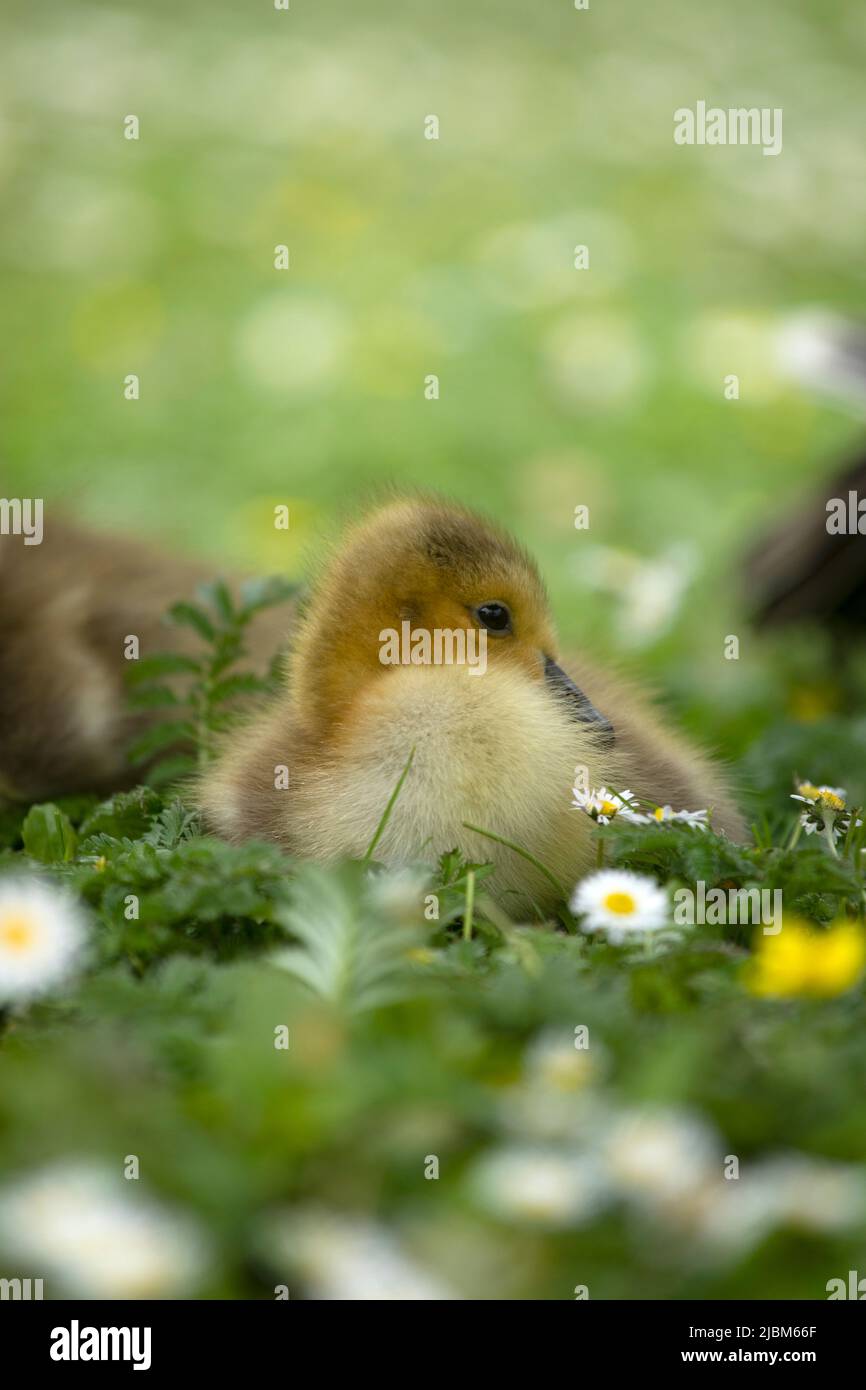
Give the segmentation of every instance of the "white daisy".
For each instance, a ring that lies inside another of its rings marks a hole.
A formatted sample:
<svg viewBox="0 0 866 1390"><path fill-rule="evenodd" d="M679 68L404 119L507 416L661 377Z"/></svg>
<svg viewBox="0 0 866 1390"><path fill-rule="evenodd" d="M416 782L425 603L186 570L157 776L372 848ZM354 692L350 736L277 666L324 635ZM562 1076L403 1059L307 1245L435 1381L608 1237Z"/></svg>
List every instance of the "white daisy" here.
<svg viewBox="0 0 866 1390"><path fill-rule="evenodd" d="M524 1073L528 1084L563 1093L571 1093L583 1090L598 1074L604 1053L602 1044L594 1042L591 1051L589 1047L576 1047L574 1038L563 1031L551 1029L536 1036L527 1047L524 1056Z"/></svg>
<svg viewBox="0 0 866 1390"><path fill-rule="evenodd" d="M844 1165L798 1153L781 1153L758 1161L737 1181L715 1184L713 1195L700 1212L695 1235L718 1254L740 1258L746 1248L763 1239L771 1229L781 1226L821 1235L841 1235L861 1226L866 1215L866 1173L860 1165Z"/></svg>
<svg viewBox="0 0 866 1390"><path fill-rule="evenodd" d="M680 1200L713 1178L722 1181L723 1167L714 1134L696 1115L668 1108L650 1106L622 1111L601 1144L605 1169L611 1180L627 1199L651 1206Z"/></svg>
<svg viewBox="0 0 866 1390"><path fill-rule="evenodd" d="M551 1228L565 1228L583 1225L608 1199L608 1185L596 1160L587 1156L562 1151L553 1147L537 1148L509 1147L490 1151L479 1158L470 1171L469 1186L476 1202L499 1219Z"/></svg>
<svg viewBox="0 0 866 1390"><path fill-rule="evenodd" d="M586 1133L598 1127L604 1107L597 1085L606 1073L608 1062L607 1053L593 1032L591 1047L576 1047L572 1032L556 1029L543 1032L530 1042L524 1054L522 1076L517 1084L502 1088L498 1106L500 1120L504 1129L523 1144L583 1142Z"/></svg>
<svg viewBox="0 0 866 1390"><path fill-rule="evenodd" d="M695 829L704 830L708 829L708 809L704 809L692 812L686 810L681 810L672 814L672 819L679 822L684 823Z"/></svg>
<svg viewBox="0 0 866 1390"><path fill-rule="evenodd" d="M588 876L577 885L571 900L571 909L575 914L583 917L582 928L585 932L605 931L612 944L618 944L633 933L655 931L667 924L670 913L667 895L652 878L628 871L612 869L599 871Z"/></svg>
<svg viewBox="0 0 866 1390"><path fill-rule="evenodd" d="M600 824L606 825L619 815L622 819L634 821L640 818L632 807L633 794L628 790L620 794L610 791L604 787L587 791L576 784L573 788L573 807L582 810Z"/></svg>
<svg viewBox="0 0 866 1390"><path fill-rule="evenodd" d="M708 811L704 809L693 812L686 810L674 811L670 804L656 807L651 813L635 815L631 818L636 822L643 824L659 824L667 822L675 822L687 824L693 828L703 830L708 829Z"/></svg>
<svg viewBox="0 0 866 1390"><path fill-rule="evenodd" d="M805 810L801 813L800 823L807 834L828 831L837 839L844 837L851 822L852 813L846 805L846 789L824 785L818 786L806 781L797 784L797 792L792 794L792 799L805 804ZM855 818L854 824L857 829L862 825L862 820Z"/></svg>
<svg viewBox="0 0 866 1390"><path fill-rule="evenodd" d="M305 1286L309 1298L325 1301L441 1301L459 1296L432 1271L416 1263L389 1229L364 1218L311 1207L289 1212L273 1212L261 1237L273 1268L296 1274Z"/></svg>
<svg viewBox="0 0 866 1390"><path fill-rule="evenodd" d="M378 870L369 876L367 892L372 907L391 921L404 925L416 924L422 917L430 876L428 871L408 866L395 869Z"/></svg>
<svg viewBox="0 0 866 1390"><path fill-rule="evenodd" d="M0 1003L11 1003L29 999L53 989L72 975L80 963L86 939L85 919L75 899L65 892L40 879L12 877L0 880Z"/></svg>
<svg viewBox="0 0 866 1390"><path fill-rule="evenodd" d="M127 1181L100 1164L83 1160L57 1162L0 1189L0 1237L4 1246L32 1267L44 1270L50 1282L71 1297L105 1299L138 1299L174 1297L196 1285L204 1274L205 1262L200 1234L185 1215L169 1209L138 1192L138 1182Z"/></svg>
<svg viewBox="0 0 866 1390"><path fill-rule="evenodd" d="M797 783L797 792L792 795L792 799L812 804L822 802L835 809L841 810L845 808L847 794L844 788L823 785L819 786L807 781Z"/></svg>
<svg viewBox="0 0 866 1390"><path fill-rule="evenodd" d="M797 1152L783 1152L769 1157L755 1168L754 1181L762 1183L768 1203L781 1222L791 1227L813 1232L842 1234L861 1225L866 1217L866 1170L859 1164L845 1164Z"/></svg>

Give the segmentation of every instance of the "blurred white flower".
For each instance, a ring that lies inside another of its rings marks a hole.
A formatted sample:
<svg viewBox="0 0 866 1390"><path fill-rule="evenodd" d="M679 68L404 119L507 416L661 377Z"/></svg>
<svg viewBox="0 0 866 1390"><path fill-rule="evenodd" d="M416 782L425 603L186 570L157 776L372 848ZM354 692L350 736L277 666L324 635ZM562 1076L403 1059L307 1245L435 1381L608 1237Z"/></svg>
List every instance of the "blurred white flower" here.
<svg viewBox="0 0 866 1390"><path fill-rule="evenodd" d="M843 1165L797 1153L765 1157L735 1179L708 1187L701 1202L694 1205L691 1234L709 1255L736 1260L776 1228L785 1227L828 1236L862 1229L866 1221L866 1171L862 1167Z"/></svg>
<svg viewBox="0 0 866 1390"><path fill-rule="evenodd" d="M565 1152L555 1148L533 1148L513 1147L490 1151L479 1158L470 1171L469 1188L476 1201L491 1214L501 1219L553 1228L566 1228L584 1225L608 1199L608 1188L600 1165L590 1156Z"/></svg>
<svg viewBox="0 0 866 1390"><path fill-rule="evenodd" d="M572 912L583 918L581 929L589 933L604 931L612 944L619 944L633 934L658 930L668 923L670 912L667 894L652 878L624 870L599 870L586 877L577 885L570 903Z"/></svg>
<svg viewBox="0 0 866 1390"><path fill-rule="evenodd" d="M44 1274L70 1297L102 1299L141 1299L174 1297L196 1286L204 1270L203 1245L197 1227L186 1217L138 1194L136 1182L128 1182L95 1163L62 1161L0 1188L0 1239L5 1249Z"/></svg>
<svg viewBox="0 0 866 1390"><path fill-rule="evenodd" d="M266 1236L271 1262L297 1271L310 1298L331 1301L437 1301L455 1298L456 1294L435 1276L415 1263L403 1250L394 1236L385 1228L365 1219L347 1216L324 1210L309 1209L276 1217L269 1225Z"/></svg>
<svg viewBox="0 0 866 1390"><path fill-rule="evenodd" d="M615 1119L601 1143L601 1155L610 1180L626 1199L651 1207L681 1201L709 1181L723 1181L723 1166L717 1142L713 1133L698 1117L672 1109L647 1107L624 1111Z"/></svg>
<svg viewBox="0 0 866 1390"><path fill-rule="evenodd" d="M580 582L602 593L608 593L618 600L617 625L619 639L628 646L640 647L654 640L668 630L674 620L697 568L697 551L689 542L676 542L655 556L643 557L632 552L602 545L580 546L571 569Z"/></svg>
<svg viewBox="0 0 866 1390"><path fill-rule="evenodd" d="M529 1043L524 1055L523 1074L519 1083L505 1089L499 1098L498 1113L503 1129L524 1143L566 1143L583 1148L587 1133L599 1131L607 1111L597 1085L607 1070L607 1052L594 1038L590 1048L575 1048L573 1035L563 1029L550 1029L540 1034Z"/></svg>
<svg viewBox="0 0 866 1390"><path fill-rule="evenodd" d="M764 1186L748 1178L727 1180L716 1179L699 1192L692 1194L691 1201L673 1209L679 1217L679 1225L694 1242L693 1253L698 1260L739 1260L747 1250L760 1242L775 1225L775 1216Z"/></svg>
<svg viewBox="0 0 866 1390"><path fill-rule="evenodd" d="M237 345L240 363L253 385L294 396L319 390L334 376L344 356L349 336L349 329L343 312L337 304L325 299L291 296L287 293L273 293L254 306L241 325Z"/></svg>
<svg viewBox="0 0 866 1390"><path fill-rule="evenodd" d="M767 1207L778 1223L808 1231L828 1234L843 1233L852 1226L861 1226L866 1220L866 1169L860 1166L839 1164L832 1161L792 1152L769 1157L758 1166L749 1180L754 1189L764 1195Z"/></svg>
<svg viewBox="0 0 866 1390"><path fill-rule="evenodd" d="M605 1059L605 1053L600 1043L592 1042L591 1049L574 1046L574 1037L558 1030L549 1030L540 1034L529 1043L524 1056L524 1071L528 1083L567 1093L578 1092L599 1078Z"/></svg>
<svg viewBox="0 0 866 1390"><path fill-rule="evenodd" d="M367 895L371 906L390 920L400 924L412 925L422 921L425 895L430 879L429 871L410 867L402 867L372 873L368 879Z"/></svg>
<svg viewBox="0 0 866 1390"><path fill-rule="evenodd" d="M504 1133L513 1138L514 1142L523 1146L531 1145L564 1144L583 1152L586 1147L587 1133L604 1125L609 1109L597 1090L587 1087L571 1092L553 1087L525 1082L504 1090L498 1103L498 1119Z"/></svg>
<svg viewBox="0 0 866 1390"><path fill-rule="evenodd" d="M56 988L75 973L82 959L86 938L85 918L76 900L68 893L36 878L11 877L0 880L0 1003L12 1003L29 999Z"/></svg>
<svg viewBox="0 0 866 1390"><path fill-rule="evenodd" d="M864 333L861 325L842 316L817 309L797 312L784 319L778 331L776 343L777 357L781 370L798 382L817 392L863 405L866 400L866 373L864 369Z"/></svg>

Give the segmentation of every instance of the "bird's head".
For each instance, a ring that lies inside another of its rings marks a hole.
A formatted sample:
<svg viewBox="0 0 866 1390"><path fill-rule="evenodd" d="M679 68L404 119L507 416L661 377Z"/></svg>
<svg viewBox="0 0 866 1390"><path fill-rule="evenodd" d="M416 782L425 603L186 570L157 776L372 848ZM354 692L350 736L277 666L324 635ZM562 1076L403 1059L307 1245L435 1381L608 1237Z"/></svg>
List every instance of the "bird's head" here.
<svg viewBox="0 0 866 1390"><path fill-rule="evenodd" d="M360 693L389 678L395 665L464 665L468 676L507 668L546 689L574 720L592 728L599 748L614 742L612 726L557 664L557 640L545 590L533 561L513 540L481 517L442 501L415 498L393 502L371 513L348 532L315 587L292 655L291 688L312 732L325 737L350 721Z"/></svg>

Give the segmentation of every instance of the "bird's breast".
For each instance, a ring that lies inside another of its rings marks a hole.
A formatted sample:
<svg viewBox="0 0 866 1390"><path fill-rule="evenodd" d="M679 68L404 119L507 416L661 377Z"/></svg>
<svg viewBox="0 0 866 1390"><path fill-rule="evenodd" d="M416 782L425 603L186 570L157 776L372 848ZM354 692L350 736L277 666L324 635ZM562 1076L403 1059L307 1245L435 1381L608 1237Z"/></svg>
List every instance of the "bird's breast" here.
<svg viewBox="0 0 866 1390"><path fill-rule="evenodd" d="M410 667L391 670L360 694L328 766L310 769L297 805L300 853L359 856L366 850L411 754L411 765L377 848L376 857L388 863L428 860L456 847L474 861L495 861L499 886L510 893L531 887L539 896L545 891L530 866L514 851L478 832L510 840L543 861L569 888L587 863L589 821L571 805L571 789L580 768L593 786L613 779L610 755L599 752L585 726L575 722L542 683L516 671L489 667L483 676L472 679L464 668Z"/></svg>

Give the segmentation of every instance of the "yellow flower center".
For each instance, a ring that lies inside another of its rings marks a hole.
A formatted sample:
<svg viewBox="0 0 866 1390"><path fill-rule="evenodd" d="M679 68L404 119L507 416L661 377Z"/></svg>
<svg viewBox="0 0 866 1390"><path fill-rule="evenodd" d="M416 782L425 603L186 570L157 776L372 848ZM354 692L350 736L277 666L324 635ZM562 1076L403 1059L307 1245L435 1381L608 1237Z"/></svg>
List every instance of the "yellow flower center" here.
<svg viewBox="0 0 866 1390"><path fill-rule="evenodd" d="M22 915L11 915L0 922L0 945L11 951L25 951L32 945L35 937L35 931L32 919Z"/></svg>
<svg viewBox="0 0 866 1390"><path fill-rule="evenodd" d="M664 818L664 812L662 807L656 807L652 814L654 818L658 821L662 821Z"/></svg>
<svg viewBox="0 0 866 1390"><path fill-rule="evenodd" d="M845 807L845 800L832 792L828 791L822 791L819 795L820 804L825 808L835 811L842 811Z"/></svg>
<svg viewBox="0 0 866 1390"><path fill-rule="evenodd" d="M603 906L609 911L618 915L632 915L636 909L635 897L628 893L619 891L608 894L603 901Z"/></svg>
<svg viewBox="0 0 866 1390"><path fill-rule="evenodd" d="M819 795L819 789L813 784L806 782L798 784L797 790L799 794L809 799L816 799Z"/></svg>
<svg viewBox="0 0 866 1390"><path fill-rule="evenodd" d="M600 809L600 814L611 816L616 814L618 808L615 804L609 801L602 801Z"/></svg>

